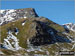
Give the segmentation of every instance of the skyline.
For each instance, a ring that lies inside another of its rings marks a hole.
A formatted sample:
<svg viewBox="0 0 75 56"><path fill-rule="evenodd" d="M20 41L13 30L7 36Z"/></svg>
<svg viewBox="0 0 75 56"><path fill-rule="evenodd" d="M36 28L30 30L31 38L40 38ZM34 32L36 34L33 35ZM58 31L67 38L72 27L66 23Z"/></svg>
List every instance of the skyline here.
<svg viewBox="0 0 75 56"><path fill-rule="evenodd" d="M14 9L27 8L34 8L36 12L39 16L43 16L59 24L72 23L70 22L74 23L74 1L1 1L1 9ZM61 20L62 20L62 21L61 22Z"/></svg>

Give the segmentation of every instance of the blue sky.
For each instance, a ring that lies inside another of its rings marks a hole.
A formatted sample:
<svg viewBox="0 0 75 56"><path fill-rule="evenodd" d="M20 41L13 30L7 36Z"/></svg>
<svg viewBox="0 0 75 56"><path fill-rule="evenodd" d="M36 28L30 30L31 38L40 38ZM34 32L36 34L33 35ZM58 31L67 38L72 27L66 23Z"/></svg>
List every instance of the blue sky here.
<svg viewBox="0 0 75 56"><path fill-rule="evenodd" d="M63 24L72 22L73 24L74 22L74 1L2 1L1 4L1 9L13 9L26 8L35 8L35 10L39 16L43 16L48 18L53 21L59 24Z"/></svg>

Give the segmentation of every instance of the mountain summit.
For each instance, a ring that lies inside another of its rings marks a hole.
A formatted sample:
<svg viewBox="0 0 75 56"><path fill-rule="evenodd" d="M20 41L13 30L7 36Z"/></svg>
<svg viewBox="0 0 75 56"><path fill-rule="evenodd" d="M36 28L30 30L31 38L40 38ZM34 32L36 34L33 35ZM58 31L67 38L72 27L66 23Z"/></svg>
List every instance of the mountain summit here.
<svg viewBox="0 0 75 56"><path fill-rule="evenodd" d="M10 9L6 10L0 10L0 25L4 24L10 21L15 20L22 18L27 18L34 17L38 17L38 16L33 8L27 8L23 9L12 9L8 10Z"/></svg>
<svg viewBox="0 0 75 56"><path fill-rule="evenodd" d="M1 10L1 16L0 20L2 20L1 23L0 27L1 29L1 34L0 49L0 51L1 49L0 54L3 55L7 56L5 55L9 56L7 55L13 56L11 55L16 56L16 55L21 56L51 56L49 55L56 56L54 55L59 56L60 56L59 53L59 51L74 51L75 42L74 37L75 39L75 32L72 32L74 31L68 29L68 33L66 30L64 27L65 26L62 26L52 21L47 18L43 17L39 17L36 13L34 9L30 8L25 8L27 9L23 9L7 10Z"/></svg>

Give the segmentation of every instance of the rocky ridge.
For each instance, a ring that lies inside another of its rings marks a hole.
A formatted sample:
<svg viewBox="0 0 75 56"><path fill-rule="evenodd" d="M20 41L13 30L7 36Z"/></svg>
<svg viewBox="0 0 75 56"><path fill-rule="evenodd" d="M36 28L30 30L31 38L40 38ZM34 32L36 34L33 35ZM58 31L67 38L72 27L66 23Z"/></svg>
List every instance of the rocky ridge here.
<svg viewBox="0 0 75 56"><path fill-rule="evenodd" d="M26 8L24 9L10 9L4 10L0 10L0 25L7 23L11 21L12 21L22 18L34 17L38 17L38 16L33 8Z"/></svg>

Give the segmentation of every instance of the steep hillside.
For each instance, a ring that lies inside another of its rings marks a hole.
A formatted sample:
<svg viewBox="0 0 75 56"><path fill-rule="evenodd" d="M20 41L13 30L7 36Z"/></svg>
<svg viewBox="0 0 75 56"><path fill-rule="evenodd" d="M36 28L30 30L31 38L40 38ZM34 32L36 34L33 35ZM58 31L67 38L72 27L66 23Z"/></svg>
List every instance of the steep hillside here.
<svg viewBox="0 0 75 56"><path fill-rule="evenodd" d="M33 11L33 12L35 16L31 17L33 16L29 13L26 18L23 17L24 14L22 13L21 16L22 15L21 19L19 16L19 15L15 14L19 17L19 20L18 18L10 21L9 22L4 24L3 22L0 27L1 29L1 34L0 49L1 50L0 53L2 55L4 55L7 56L5 55L9 56L7 55L12 56L10 55L17 56L15 55L22 56L22 55L29 56L51 56L49 55L56 56L54 55L59 56L60 56L59 53L59 51L74 51L75 42L74 38L75 40L75 32L74 32L70 30L68 30L68 33L64 27L52 21L47 18L43 17L40 17L36 15L35 11ZM24 9L19 9L21 12L20 13L22 12L25 12L21 10L23 10ZM17 9L17 13L19 13L18 10ZM28 12L32 10L26 9L29 10ZM2 19L4 17L3 15Z"/></svg>

